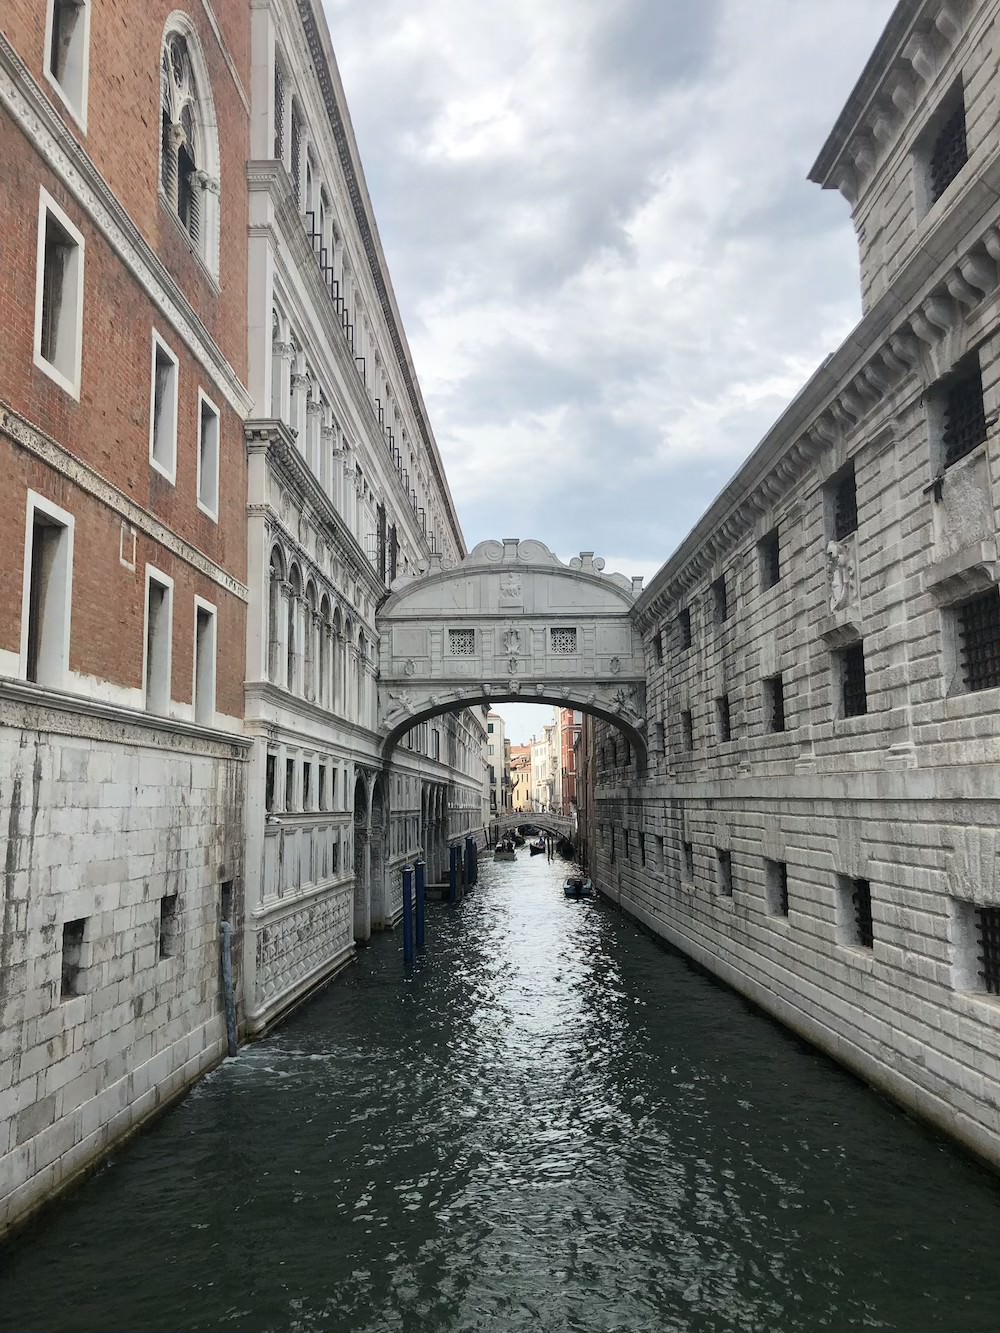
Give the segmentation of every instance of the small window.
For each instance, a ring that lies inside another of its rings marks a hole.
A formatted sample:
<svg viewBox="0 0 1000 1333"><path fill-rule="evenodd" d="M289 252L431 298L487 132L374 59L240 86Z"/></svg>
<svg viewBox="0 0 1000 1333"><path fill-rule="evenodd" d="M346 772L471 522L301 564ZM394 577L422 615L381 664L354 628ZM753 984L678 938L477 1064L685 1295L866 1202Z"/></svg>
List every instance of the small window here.
<svg viewBox="0 0 1000 1333"><path fill-rule="evenodd" d="M655 835L655 855L656 859L655 864L657 868L662 868L664 864L664 839L662 835Z"/></svg>
<svg viewBox="0 0 1000 1333"><path fill-rule="evenodd" d="M475 629L448 629L449 655L457 657L473 657L475 653Z"/></svg>
<svg viewBox="0 0 1000 1333"><path fill-rule="evenodd" d="M220 416L217 407L199 390L199 436L197 478L198 507L213 519L218 518L219 490Z"/></svg>
<svg viewBox="0 0 1000 1333"><path fill-rule="evenodd" d="M226 921L233 925L233 880L227 880L220 883L220 916L221 920Z"/></svg>
<svg viewBox="0 0 1000 1333"><path fill-rule="evenodd" d="M317 808L324 811L327 807L327 785L326 778L327 774L325 765L320 764L318 768L317 777L318 782L317 801Z"/></svg>
<svg viewBox="0 0 1000 1333"><path fill-rule="evenodd" d="M644 833L640 831L638 834L638 842L641 866L645 867L646 863L646 854L645 837Z"/></svg>
<svg viewBox="0 0 1000 1333"><path fill-rule="evenodd" d="M729 743L732 739L732 728L729 695L720 695L715 701L718 739L720 743Z"/></svg>
<svg viewBox="0 0 1000 1333"><path fill-rule="evenodd" d="M711 586L711 594L714 617L716 623L721 623L727 620L729 613L725 575L723 573Z"/></svg>
<svg viewBox="0 0 1000 1333"><path fill-rule="evenodd" d="M285 770L285 807L286 811L293 811L296 807L295 794L295 760L290 758L286 759Z"/></svg>
<svg viewBox="0 0 1000 1333"><path fill-rule="evenodd" d="M176 465L178 381L178 360L154 330L152 342L152 363L150 409L150 463L171 482L175 481Z"/></svg>
<svg viewBox="0 0 1000 1333"><path fill-rule="evenodd" d="M50 0L48 8L48 23L45 74L55 87L66 105L82 128L86 129L90 0Z"/></svg>
<svg viewBox="0 0 1000 1333"><path fill-rule="evenodd" d="M655 745L656 750L662 753L666 752L666 732L664 723L661 720L654 723Z"/></svg>
<svg viewBox="0 0 1000 1333"><path fill-rule="evenodd" d="M626 860L630 859L630 830L626 828L623 831L623 849L624 857Z"/></svg>
<svg viewBox="0 0 1000 1333"><path fill-rule="evenodd" d="M86 919L78 919L64 923L62 937L62 957L60 999L64 1001L81 994L82 951L83 949Z"/></svg>
<svg viewBox="0 0 1000 1333"><path fill-rule="evenodd" d="M158 955L160 959L171 957L175 954L177 935L177 911L178 899L177 894L164 895L160 900L159 911L158 942Z"/></svg>
<svg viewBox="0 0 1000 1333"><path fill-rule="evenodd" d="M214 724L215 712L216 668L217 649L216 644L216 615L215 608L196 599L195 618L194 671L194 716L197 723L208 726Z"/></svg>
<svg viewBox="0 0 1000 1333"><path fill-rule="evenodd" d="M785 917L789 916L789 903L787 862L765 859L765 886L768 910L771 914Z"/></svg>
<svg viewBox="0 0 1000 1333"><path fill-rule="evenodd" d="M954 611L957 627L960 666L965 689L971 692L1000 686L1000 591L996 587L958 606Z"/></svg>
<svg viewBox="0 0 1000 1333"><path fill-rule="evenodd" d="M867 879L838 876L839 907L841 923L841 937L844 942L866 948L873 948L873 925L870 883Z"/></svg>
<svg viewBox="0 0 1000 1333"><path fill-rule="evenodd" d="M494 730L495 724L492 722L488 722L487 727L488 734L494 734Z"/></svg>
<svg viewBox="0 0 1000 1333"><path fill-rule="evenodd" d="M773 733L784 732L786 728L783 680L780 673L764 679L764 700L765 724L767 731Z"/></svg>
<svg viewBox="0 0 1000 1333"><path fill-rule="evenodd" d="M834 540L841 541L858 529L858 520L856 482L853 460L829 482L826 489L829 519L829 533Z"/></svg>
<svg viewBox="0 0 1000 1333"><path fill-rule="evenodd" d="M694 747L693 720L692 712L689 710L683 710L680 715L682 742L682 747L684 751L689 752L693 751Z"/></svg>
<svg viewBox="0 0 1000 1333"><path fill-rule="evenodd" d="M694 860L693 843L689 841L682 841L681 847L682 853L682 866L684 878L689 881L694 879Z"/></svg>
<svg viewBox="0 0 1000 1333"><path fill-rule="evenodd" d="M550 650L553 655L566 655L575 654L577 650L577 628L551 628L550 633Z"/></svg>
<svg viewBox="0 0 1000 1333"><path fill-rule="evenodd" d="M146 649L144 678L145 682L145 707L150 712L167 715L169 711L171 683L172 621L172 582L147 566L146 599Z"/></svg>
<svg viewBox="0 0 1000 1333"><path fill-rule="evenodd" d="M956 918L956 934L955 983L958 988L1000 996L1000 906L979 904L960 900L952 900Z"/></svg>
<svg viewBox="0 0 1000 1333"><path fill-rule="evenodd" d="M957 176L968 159L964 98L960 85L957 90L957 99L938 126L931 143L928 167L929 197L931 205L938 200Z"/></svg>
<svg viewBox="0 0 1000 1333"><path fill-rule="evenodd" d="M947 468L970 453L987 439L987 431L981 370L978 357L974 354L960 363L953 374L939 386L934 395L940 415L942 466Z"/></svg>
<svg viewBox="0 0 1000 1333"><path fill-rule="evenodd" d="M274 809L275 799L276 772L277 756L272 753L268 753L266 757L265 796L265 810L268 814Z"/></svg>
<svg viewBox="0 0 1000 1333"><path fill-rule="evenodd" d="M867 701L865 659L863 641L858 641L842 650L836 655L840 678L841 708L841 716L848 717L863 715L868 712Z"/></svg>
<svg viewBox="0 0 1000 1333"><path fill-rule="evenodd" d="M679 642L682 649L689 649L692 645L692 625L690 608L685 608L678 614L677 621L677 625Z"/></svg>
<svg viewBox="0 0 1000 1333"><path fill-rule="evenodd" d="M303 764L302 789L302 806L303 810L307 810L311 808L312 787L312 763L306 760Z"/></svg>
<svg viewBox="0 0 1000 1333"><path fill-rule="evenodd" d="M760 584L763 591L773 587L781 578L780 561L779 532L776 527L764 537L758 544L758 552Z"/></svg>
<svg viewBox="0 0 1000 1333"><path fill-rule="evenodd" d="M41 190L39 211L34 354L35 364L74 398L79 398L82 354L84 251L83 236L45 190Z"/></svg>
<svg viewBox="0 0 1000 1333"><path fill-rule="evenodd" d="M731 852L726 849L716 848L717 874L717 884L719 893L723 896L733 897L733 884Z"/></svg>
<svg viewBox="0 0 1000 1333"><path fill-rule="evenodd" d="M340 846L339 841L334 841L331 850L331 873L334 875L338 874L340 869Z"/></svg>
<svg viewBox="0 0 1000 1333"><path fill-rule="evenodd" d="M662 632L658 627L653 636L652 641L653 658L655 665L663 665L663 655Z"/></svg>
<svg viewBox="0 0 1000 1333"><path fill-rule="evenodd" d="M285 83L280 67L276 61L274 69L274 124L273 157L279 161L283 160L284 154L285 91Z"/></svg>
<svg viewBox="0 0 1000 1333"><path fill-rule="evenodd" d="M25 679L54 688L63 688L67 671L71 612L73 523L72 516L31 492L28 504L28 526L22 611L22 637Z"/></svg>

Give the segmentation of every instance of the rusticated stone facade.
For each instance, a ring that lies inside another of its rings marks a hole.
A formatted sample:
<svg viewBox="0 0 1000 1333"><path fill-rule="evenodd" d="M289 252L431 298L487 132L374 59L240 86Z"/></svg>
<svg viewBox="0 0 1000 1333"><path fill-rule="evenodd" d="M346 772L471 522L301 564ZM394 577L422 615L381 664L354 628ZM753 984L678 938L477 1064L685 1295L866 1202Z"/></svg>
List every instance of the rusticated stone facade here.
<svg viewBox="0 0 1000 1333"><path fill-rule="evenodd" d="M1000 640L997 531L998 451L997 222L997 4L908 0L899 5L813 172L814 180L838 185L852 203L861 251L865 314L857 328L817 372L639 599L635 615L647 649L648 776L639 776L619 733L599 723L587 761L597 772L589 852L598 887L647 925L841 1061L996 1164L1000 1164Z"/></svg>

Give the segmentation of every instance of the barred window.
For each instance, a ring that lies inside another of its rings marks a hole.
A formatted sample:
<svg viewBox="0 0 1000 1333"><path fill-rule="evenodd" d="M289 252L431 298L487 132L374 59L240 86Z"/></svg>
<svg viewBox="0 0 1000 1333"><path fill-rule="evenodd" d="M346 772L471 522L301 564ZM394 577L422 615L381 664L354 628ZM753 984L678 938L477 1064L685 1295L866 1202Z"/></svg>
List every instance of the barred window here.
<svg viewBox="0 0 1000 1333"><path fill-rule="evenodd" d="M779 538L778 529L774 528L758 544L758 550L760 577L760 585L763 591L769 589L779 581L781 576Z"/></svg>
<svg viewBox="0 0 1000 1333"><path fill-rule="evenodd" d="M556 655L569 655L577 652L577 628L560 627L550 629L550 651Z"/></svg>
<svg viewBox="0 0 1000 1333"><path fill-rule="evenodd" d="M858 520L856 481L853 461L829 483L828 492L830 504L831 525L832 537L839 542L858 529Z"/></svg>
<svg viewBox="0 0 1000 1333"><path fill-rule="evenodd" d="M975 908L974 913L977 943L978 947L977 960L980 964L978 975L983 984L983 989L991 994L1000 995L1000 907L984 907Z"/></svg>
<svg viewBox="0 0 1000 1333"><path fill-rule="evenodd" d="M768 908L772 915L788 916L789 912L788 878L787 863L765 859L765 874Z"/></svg>
<svg viewBox="0 0 1000 1333"><path fill-rule="evenodd" d="M475 656L475 629L448 629L449 652L450 656L469 657Z"/></svg>
<svg viewBox="0 0 1000 1333"><path fill-rule="evenodd" d="M732 740L732 729L730 703L728 695L723 695L715 698L718 739L720 743L726 743Z"/></svg>
<svg viewBox="0 0 1000 1333"><path fill-rule="evenodd" d="M964 100L960 98L957 104L941 124L933 141L929 160L930 200L933 204L941 197L958 174L968 159Z"/></svg>
<svg viewBox="0 0 1000 1333"><path fill-rule="evenodd" d="M273 157L281 162L283 158L285 103L285 94L284 81L280 68L276 62L274 70L274 130Z"/></svg>
<svg viewBox="0 0 1000 1333"><path fill-rule="evenodd" d="M981 371L977 357L973 356L960 366L954 377L943 388L943 426L944 466L948 467L968 454L986 439L987 435Z"/></svg>
<svg viewBox="0 0 1000 1333"><path fill-rule="evenodd" d="M682 743L683 749L688 752L692 751L694 747L693 726L693 718L691 710L683 710L681 713L681 721Z"/></svg>
<svg viewBox="0 0 1000 1333"><path fill-rule="evenodd" d="M722 623L728 618L729 612L725 574L723 574L711 585L711 593L715 619L717 623Z"/></svg>
<svg viewBox="0 0 1000 1333"><path fill-rule="evenodd" d="M867 697L863 641L860 640L840 651L839 656L842 711L843 718L867 714Z"/></svg>
<svg viewBox="0 0 1000 1333"><path fill-rule="evenodd" d="M873 928L870 883L867 879L858 878L851 881L852 890L851 895L857 944L867 948L873 948Z"/></svg>
<svg viewBox="0 0 1000 1333"><path fill-rule="evenodd" d="M765 722L767 730L774 733L782 732L786 729L783 681L781 674L777 674L764 680L765 694Z"/></svg>
<svg viewBox="0 0 1000 1333"><path fill-rule="evenodd" d="M960 662L965 688L971 692L1000 686L1000 591L994 588L956 607Z"/></svg>
<svg viewBox="0 0 1000 1333"><path fill-rule="evenodd" d="M677 621L678 632L681 649L691 648L692 644L692 630L691 613L689 608L685 608L678 614Z"/></svg>

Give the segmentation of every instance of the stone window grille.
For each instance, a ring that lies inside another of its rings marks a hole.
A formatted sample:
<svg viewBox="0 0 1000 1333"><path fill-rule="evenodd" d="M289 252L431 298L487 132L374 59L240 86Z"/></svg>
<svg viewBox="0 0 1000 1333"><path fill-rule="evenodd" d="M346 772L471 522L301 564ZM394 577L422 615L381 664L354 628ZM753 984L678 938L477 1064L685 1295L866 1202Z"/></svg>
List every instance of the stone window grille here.
<svg viewBox="0 0 1000 1333"><path fill-rule="evenodd" d="M850 717L864 715L868 712L865 665L863 641L859 640L843 649L839 654L841 685L842 717Z"/></svg>
<svg viewBox="0 0 1000 1333"><path fill-rule="evenodd" d="M729 613L725 575L723 573L711 586L711 590L715 619L718 624L727 620Z"/></svg>
<svg viewBox="0 0 1000 1333"><path fill-rule="evenodd" d="M82 970L82 954L86 919L79 919L64 923L62 935L62 953L60 999L66 1000L80 994L80 974Z"/></svg>
<svg viewBox="0 0 1000 1333"><path fill-rule="evenodd" d="M550 649L553 655L568 655L575 654L577 650L577 628L561 627L550 629Z"/></svg>
<svg viewBox="0 0 1000 1333"><path fill-rule="evenodd" d="M832 522L832 537L839 542L858 530L858 518L856 481L853 461L836 476L830 484L829 490Z"/></svg>
<svg viewBox="0 0 1000 1333"><path fill-rule="evenodd" d="M1000 995L1000 907L990 907L982 906L974 909L978 961L981 965L978 975L983 984L983 989L990 994Z"/></svg>
<svg viewBox="0 0 1000 1333"><path fill-rule="evenodd" d="M178 897L176 893L161 897L159 907L158 942L158 957L162 959L173 956L176 949L178 921Z"/></svg>
<svg viewBox="0 0 1000 1333"><path fill-rule="evenodd" d="M775 733L784 732L786 728L784 690L782 677L780 673L765 679L765 706L767 731Z"/></svg>
<svg viewBox="0 0 1000 1333"><path fill-rule="evenodd" d="M987 438L987 433L981 371L977 356L972 356L942 389L943 423L942 439L944 454L943 462L945 469L970 453Z"/></svg>
<svg viewBox="0 0 1000 1333"><path fill-rule="evenodd" d="M787 863L768 859L765 863L767 897L769 908L772 914L788 917L789 913L789 900Z"/></svg>
<svg viewBox="0 0 1000 1333"><path fill-rule="evenodd" d="M449 655L455 657L473 657L475 653L475 629L448 629Z"/></svg>
<svg viewBox="0 0 1000 1333"><path fill-rule="evenodd" d="M934 203L944 194L950 184L957 176L968 159L964 98L959 96L957 103L939 126L930 148L929 169L930 203Z"/></svg>
<svg viewBox="0 0 1000 1333"><path fill-rule="evenodd" d="M692 647L692 625L690 608L685 608L679 612L677 619L678 632L681 648L686 649Z"/></svg>
<svg viewBox="0 0 1000 1333"><path fill-rule="evenodd" d="M733 897L733 882L731 853L728 849L716 848L718 890L722 896Z"/></svg>
<svg viewBox="0 0 1000 1333"><path fill-rule="evenodd" d="M729 696L725 694L716 698L716 711L718 738L720 743L729 743L732 739L732 723Z"/></svg>
<svg viewBox="0 0 1000 1333"><path fill-rule="evenodd" d="M977 691L1000 686L1000 590L993 588L958 606L955 613L957 622L961 668L965 686L968 691Z"/></svg>
<svg viewBox="0 0 1000 1333"><path fill-rule="evenodd" d="M780 550L778 529L774 527L758 544L758 550L760 577L760 584L763 591L773 587L781 578L780 562Z"/></svg>

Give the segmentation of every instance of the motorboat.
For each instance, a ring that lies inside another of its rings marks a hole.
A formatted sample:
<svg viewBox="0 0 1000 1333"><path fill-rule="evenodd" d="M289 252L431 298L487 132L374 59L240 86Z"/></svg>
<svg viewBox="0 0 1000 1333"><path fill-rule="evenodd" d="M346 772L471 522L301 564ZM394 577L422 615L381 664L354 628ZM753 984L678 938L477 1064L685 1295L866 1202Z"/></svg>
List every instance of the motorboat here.
<svg viewBox="0 0 1000 1333"><path fill-rule="evenodd" d="M540 838L535 841L529 843L529 851L531 856L546 853L546 844L544 838Z"/></svg>
<svg viewBox="0 0 1000 1333"><path fill-rule="evenodd" d="M577 877L571 876L564 883L563 889L565 897L576 899L593 896L592 882L590 878Z"/></svg>
<svg viewBox="0 0 1000 1333"><path fill-rule="evenodd" d="M512 861L516 860L516 849L513 843L510 839L505 838L498 842L494 850L494 861Z"/></svg>

